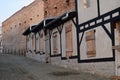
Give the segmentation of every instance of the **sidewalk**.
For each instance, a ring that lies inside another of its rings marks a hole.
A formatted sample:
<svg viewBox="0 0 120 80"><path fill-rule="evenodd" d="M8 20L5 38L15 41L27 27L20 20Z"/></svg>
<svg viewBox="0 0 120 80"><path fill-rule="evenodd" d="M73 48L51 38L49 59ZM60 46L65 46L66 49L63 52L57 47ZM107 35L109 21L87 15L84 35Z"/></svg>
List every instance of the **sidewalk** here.
<svg viewBox="0 0 120 80"><path fill-rule="evenodd" d="M95 75L90 74L81 72L79 72L69 69L67 69L55 66L49 65L51 64L41 63L36 61L25 57L21 57L12 55L4 54L0 54L0 80L111 80L109 79Z"/></svg>

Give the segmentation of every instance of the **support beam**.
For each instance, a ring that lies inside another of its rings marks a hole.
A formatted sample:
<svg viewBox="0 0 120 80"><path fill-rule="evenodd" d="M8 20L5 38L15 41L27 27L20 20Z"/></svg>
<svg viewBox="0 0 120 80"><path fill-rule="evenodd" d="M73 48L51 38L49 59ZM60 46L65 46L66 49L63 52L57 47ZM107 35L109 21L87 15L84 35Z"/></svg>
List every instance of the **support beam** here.
<svg viewBox="0 0 120 80"><path fill-rule="evenodd" d="M53 31L49 30L49 43L50 55L51 57L51 40L52 32Z"/></svg>
<svg viewBox="0 0 120 80"><path fill-rule="evenodd" d="M111 34L108 30L105 25L102 25L102 27L107 34L112 41L112 39Z"/></svg>
<svg viewBox="0 0 120 80"><path fill-rule="evenodd" d="M60 35L62 32L64 23L63 25L62 23L62 25L57 27L57 29Z"/></svg>
<svg viewBox="0 0 120 80"><path fill-rule="evenodd" d="M97 4L98 16L100 16L100 4L99 0L97 0Z"/></svg>
<svg viewBox="0 0 120 80"><path fill-rule="evenodd" d="M111 20L110 24L111 26L111 32L112 42L112 46L115 46L115 33L114 28L114 24ZM112 53L113 51L113 58L115 62L115 50L113 48ZM111 17L112 17L112 16L111 15Z"/></svg>
<svg viewBox="0 0 120 80"><path fill-rule="evenodd" d="M77 24L74 20L73 18L72 21L74 24L76 28L77 26Z"/></svg>

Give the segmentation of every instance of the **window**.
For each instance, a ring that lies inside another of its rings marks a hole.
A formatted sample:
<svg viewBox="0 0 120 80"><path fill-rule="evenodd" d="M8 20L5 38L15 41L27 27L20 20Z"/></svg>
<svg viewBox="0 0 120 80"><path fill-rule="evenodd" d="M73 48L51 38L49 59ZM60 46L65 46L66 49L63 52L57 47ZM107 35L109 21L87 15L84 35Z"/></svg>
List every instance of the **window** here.
<svg viewBox="0 0 120 80"><path fill-rule="evenodd" d="M39 41L38 34L36 34L36 50L39 51Z"/></svg>
<svg viewBox="0 0 120 80"><path fill-rule="evenodd" d="M21 25L21 23L18 24Z"/></svg>
<svg viewBox="0 0 120 80"><path fill-rule="evenodd" d="M26 21L23 22L26 23Z"/></svg>
<svg viewBox="0 0 120 80"><path fill-rule="evenodd" d="M50 49L49 40L50 39L49 34L49 30L45 30L45 51L48 55L50 53Z"/></svg>
<svg viewBox="0 0 120 80"><path fill-rule="evenodd" d="M54 34L53 32L53 53L56 54L58 53L58 36L56 31Z"/></svg>
<svg viewBox="0 0 120 80"><path fill-rule="evenodd" d="M44 43L43 34L44 33L40 34L40 45L39 43L40 47L40 52L43 52Z"/></svg>
<svg viewBox="0 0 120 80"><path fill-rule="evenodd" d="M83 0L83 2L84 8L88 8L89 4L88 6L88 0Z"/></svg>
<svg viewBox="0 0 120 80"><path fill-rule="evenodd" d="M66 52L67 60L72 54L73 50L73 46L72 33L72 23L71 25L66 27L65 30L66 42Z"/></svg>
<svg viewBox="0 0 120 80"><path fill-rule="evenodd" d="M49 14L47 13L49 12L45 11L45 15Z"/></svg>
<svg viewBox="0 0 120 80"><path fill-rule="evenodd" d="M39 14L36 16L39 17Z"/></svg>
<svg viewBox="0 0 120 80"><path fill-rule="evenodd" d="M95 57L96 55L95 47L96 49L95 44L95 30L92 30L86 33L86 37L87 49L87 56L90 57Z"/></svg>
<svg viewBox="0 0 120 80"><path fill-rule="evenodd" d="M54 5L54 9L57 9L57 7L58 6Z"/></svg>
<svg viewBox="0 0 120 80"><path fill-rule="evenodd" d="M32 49L34 52L34 35L32 35Z"/></svg>
<svg viewBox="0 0 120 80"><path fill-rule="evenodd" d="M32 18L29 19L32 20Z"/></svg>
<svg viewBox="0 0 120 80"><path fill-rule="evenodd" d="M27 44L26 43L27 50L28 52L29 48L29 36L26 36L26 40Z"/></svg>
<svg viewBox="0 0 120 80"><path fill-rule="evenodd" d="M66 0L66 4L69 5L70 4L70 0Z"/></svg>

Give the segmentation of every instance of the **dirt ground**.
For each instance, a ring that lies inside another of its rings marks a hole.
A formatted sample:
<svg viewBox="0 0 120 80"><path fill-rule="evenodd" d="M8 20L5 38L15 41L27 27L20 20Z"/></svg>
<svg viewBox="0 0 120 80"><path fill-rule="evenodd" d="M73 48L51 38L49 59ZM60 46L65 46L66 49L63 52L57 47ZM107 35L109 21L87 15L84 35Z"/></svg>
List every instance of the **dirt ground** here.
<svg viewBox="0 0 120 80"><path fill-rule="evenodd" d="M110 80L110 79L99 76L86 73L74 71L75 70L67 69L59 67L44 63L41 63L37 61L24 57L12 55L4 54L0 54L0 80Z"/></svg>

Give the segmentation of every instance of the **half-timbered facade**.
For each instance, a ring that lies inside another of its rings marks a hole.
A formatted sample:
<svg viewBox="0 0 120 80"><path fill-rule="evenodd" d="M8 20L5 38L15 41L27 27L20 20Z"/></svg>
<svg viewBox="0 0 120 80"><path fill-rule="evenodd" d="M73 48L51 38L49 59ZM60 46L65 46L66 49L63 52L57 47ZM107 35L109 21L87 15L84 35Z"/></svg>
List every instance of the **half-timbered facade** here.
<svg viewBox="0 0 120 80"><path fill-rule="evenodd" d="M75 5L77 5L76 10L77 8L78 15L77 22L78 20L77 32L78 54L78 63L80 63L80 69L82 69L84 71L95 73L103 75L120 75L119 68L119 63L116 62L116 60L119 54L119 52L114 50L116 45L119 45L119 31L118 27L120 26L119 24L120 16L120 1L118 0L81 0L76 0L77 4ZM114 46L114 49L112 49L112 46Z"/></svg>
<svg viewBox="0 0 120 80"><path fill-rule="evenodd" d="M26 35L31 37L32 40L32 38L31 34L34 34L34 40L29 41L27 46L31 45L30 50L28 51L34 51L34 54L40 54L39 59L42 59L39 61L42 61L53 64L53 65L57 65L83 71L85 72L89 72L93 74L97 74L106 76L119 75L120 75L120 61L119 48L120 48L119 44L120 38L119 39L120 34L119 30L120 24L120 1L118 0L75 0L76 6L75 4L76 10L74 11L67 11L63 14L53 18L51 19L48 15L45 17L48 17L31 29L29 34ZM55 5L54 9L57 9L56 5ZM46 14L48 13L45 10ZM53 17L52 14L50 17Z"/></svg>

